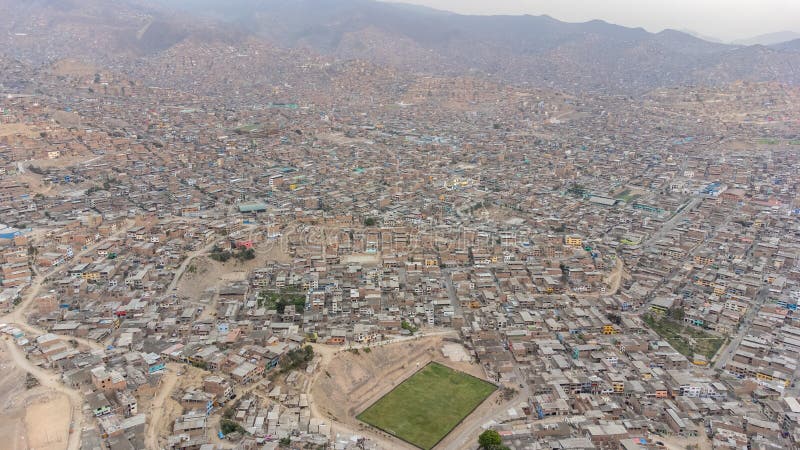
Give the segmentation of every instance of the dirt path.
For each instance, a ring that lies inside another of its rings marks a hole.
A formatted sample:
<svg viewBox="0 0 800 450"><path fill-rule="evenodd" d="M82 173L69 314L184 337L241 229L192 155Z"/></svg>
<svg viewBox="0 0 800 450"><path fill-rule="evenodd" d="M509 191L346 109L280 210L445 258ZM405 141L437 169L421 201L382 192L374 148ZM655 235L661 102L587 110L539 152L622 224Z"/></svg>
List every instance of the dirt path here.
<svg viewBox="0 0 800 450"><path fill-rule="evenodd" d="M69 450L76 450L80 449L81 432L84 419L82 409L84 402L83 396L77 391L62 385L60 381L59 376L48 372L32 364L15 344L8 340L4 340L4 344L9 354L16 365L32 375L38 380L41 385L60 393L66 395L69 399L70 406L69 411L73 432L69 435L66 448Z"/></svg>
<svg viewBox="0 0 800 450"><path fill-rule="evenodd" d="M356 414L395 387L399 383L430 361L435 360L477 376L483 376L482 367L463 362L452 362L441 354L442 337L457 334L454 330L424 332L412 337L404 337L370 345L371 352L349 353L348 348L363 349L367 345L359 345L351 347L335 347L319 344L314 345L315 353L320 359L306 386L312 417L324 419L330 423L333 434L339 433L363 435L384 449L410 449L414 448L391 436L366 426L354 418Z"/></svg>
<svg viewBox="0 0 800 450"><path fill-rule="evenodd" d="M8 450L22 450L26 449L27 434L25 428L25 404L28 391L25 390L25 372L14 364L5 346L0 343L0 436L8 437L4 442Z"/></svg>
<svg viewBox="0 0 800 450"><path fill-rule="evenodd" d="M22 302L12 311L4 316L0 317L0 323L12 323L23 331L32 335L39 335L47 333L47 331L28 323L25 314L30 308L35 300L39 295L46 281L56 275L64 271L68 268L68 264L63 264L55 268L44 274L39 274L31 285L26 291ZM82 345L93 350L102 349L105 347L100 343L78 337L60 336L62 340L73 340ZM105 239L98 242L76 254L73 259L77 259L93 252L109 239ZM119 237L123 235L127 232L128 227L127 224L124 228L110 237Z"/></svg>
<svg viewBox="0 0 800 450"><path fill-rule="evenodd" d="M366 430L360 427L348 425L333 419L319 408L323 405L317 403L311 393L311 389L320 373L324 373L325 369L332 360L341 350L322 345L315 345L315 354L320 357L317 367L307 386L306 393L309 399L309 406L312 418L320 418L330 422L331 434L333 440L339 434L360 435L364 436L377 444L380 448L387 449L399 449L416 450L416 447L410 446L395 439L386 437Z"/></svg>
<svg viewBox="0 0 800 450"><path fill-rule="evenodd" d="M163 431L169 428L169 415L165 413L166 403L176 386L178 379L177 367L171 363L167 368L167 372L162 377L159 383L159 390L154 399L149 409L150 416L147 425L145 440L146 449L155 450L159 449L159 437L167 435Z"/></svg>
<svg viewBox="0 0 800 450"><path fill-rule="evenodd" d="M700 450L712 450L712 444L710 440L704 436L690 437L666 436L652 435L651 438L655 441L659 441L663 442L666 448L672 450L685 450L688 446L695 445Z"/></svg>
<svg viewBox="0 0 800 450"><path fill-rule="evenodd" d="M598 292L574 294L576 297L586 299L595 299L601 297L615 295L619 290L626 272L625 271L624 261L617 255L616 265L613 271L606 277L605 282L609 285L609 289L605 292Z"/></svg>
<svg viewBox="0 0 800 450"><path fill-rule="evenodd" d="M197 257L203 255L207 253L213 248L216 243L216 239L215 241L203 247L203 248L190 253L187 256L181 264L176 271L170 284L167 289L168 294L174 290L175 290L184 273L187 269L191 262Z"/></svg>
<svg viewBox="0 0 800 450"><path fill-rule="evenodd" d="M513 397L507 400L503 398L502 389L498 389L489 397L458 426L449 433L434 449L440 450L445 449L458 449L474 447L479 435L484 431L484 425L492 420L501 421L507 418L507 411L511 408L517 408L521 402L527 403L530 393L530 387L525 384L525 387L517 391ZM523 378L519 371L515 368L515 374L518 379Z"/></svg>
<svg viewBox="0 0 800 450"><path fill-rule="evenodd" d="M461 449L475 447L478 437L483 430L483 424L503 413L510 406L510 402L505 402L497 403L497 399L500 398L500 391L497 391L489 397L469 416L458 426L449 433L435 448L436 450L447 449Z"/></svg>
<svg viewBox="0 0 800 450"><path fill-rule="evenodd" d="M42 450L62 450L70 438L70 417L61 412L69 409L69 398L61 393L54 396L47 395L43 398L32 401L26 409L25 418L25 426L27 438L27 444L31 449ZM75 430L72 434L80 436L80 430Z"/></svg>
<svg viewBox="0 0 800 450"><path fill-rule="evenodd" d="M604 295L615 295L619 291L625 270L624 261L617 255L616 262L616 266L614 271L609 277L610 283L609 281L610 288L608 292Z"/></svg>

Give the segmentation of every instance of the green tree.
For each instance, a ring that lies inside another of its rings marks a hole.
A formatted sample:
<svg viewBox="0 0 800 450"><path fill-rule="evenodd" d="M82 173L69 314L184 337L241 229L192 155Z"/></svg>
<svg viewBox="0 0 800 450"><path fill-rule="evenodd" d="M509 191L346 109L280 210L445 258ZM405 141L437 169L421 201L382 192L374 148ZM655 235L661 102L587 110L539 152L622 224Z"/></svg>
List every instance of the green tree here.
<svg viewBox="0 0 800 450"><path fill-rule="evenodd" d="M500 436L498 432L494 430L490 429L485 431L479 436L478 441L480 448L484 450L494 450L502 445L502 441Z"/></svg>
<svg viewBox="0 0 800 450"><path fill-rule="evenodd" d="M224 436L231 433L238 432L244 434L245 430L241 425L234 421L227 419L222 419L220 423L220 427Z"/></svg>
<svg viewBox="0 0 800 450"><path fill-rule="evenodd" d="M682 322L685 316L685 312L683 308L681 307L679 307L669 308L668 313L669 317L674 320L678 322Z"/></svg>
<svg viewBox="0 0 800 450"><path fill-rule="evenodd" d="M413 335L417 330L418 329L405 320L401 320L401 328L406 330L410 332Z"/></svg>

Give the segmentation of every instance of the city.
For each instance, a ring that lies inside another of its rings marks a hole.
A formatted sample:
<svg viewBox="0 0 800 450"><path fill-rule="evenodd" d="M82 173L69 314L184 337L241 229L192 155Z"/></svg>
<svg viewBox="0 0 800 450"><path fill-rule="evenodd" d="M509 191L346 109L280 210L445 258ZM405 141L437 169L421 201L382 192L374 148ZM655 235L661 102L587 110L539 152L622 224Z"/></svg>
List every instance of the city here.
<svg viewBox="0 0 800 450"><path fill-rule="evenodd" d="M764 79L662 87L635 94L542 88L474 74L417 73L358 59L345 60L303 49L284 49L256 39L210 42L189 38L168 49L142 58L109 57L102 66L72 56L33 64L44 49L58 49L61 42L22 44L0 60L0 369L0 431L12 449L476 448L479 435L493 429L511 449L794 448L800 440L800 325L795 323L800 296L800 86ZM408 414L439 424L427 431L392 418L391 394L421 376L456 378L486 392L462 400L457 389L441 414L431 405ZM27 29L7 39L34 39Z"/></svg>

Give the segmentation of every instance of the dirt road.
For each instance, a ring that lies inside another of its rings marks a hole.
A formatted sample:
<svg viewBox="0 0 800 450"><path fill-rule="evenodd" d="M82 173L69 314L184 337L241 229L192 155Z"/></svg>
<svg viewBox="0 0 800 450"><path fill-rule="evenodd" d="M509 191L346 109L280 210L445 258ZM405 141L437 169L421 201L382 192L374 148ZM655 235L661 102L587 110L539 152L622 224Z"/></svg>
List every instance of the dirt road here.
<svg viewBox="0 0 800 450"><path fill-rule="evenodd" d="M68 435L67 450L76 450L80 448L82 426L84 419L82 411L85 399L81 393L62 384L60 380L60 375L52 373L32 364L20 348L13 342L4 340L4 344L7 348L14 364L34 376L42 385L67 396L70 404L69 408L72 432ZM25 313L33 303L40 293L47 279L56 275L67 269L67 265L61 265L44 274L40 274L28 289L21 303L14 310L0 318L0 323L12 323L22 330L31 335L44 335L47 331L28 323L25 317ZM73 340L90 349L97 349L104 348L102 344L84 339L61 336L61 340ZM106 240L102 240L77 254L76 258L93 252ZM121 230L113 236L119 236L127 231L127 225Z"/></svg>
<svg viewBox="0 0 800 450"><path fill-rule="evenodd" d="M81 433L84 417L82 411L84 399L80 392L65 386L61 383L59 376L48 372L32 364L18 347L12 342L4 339L3 343L6 347L13 361L16 365L32 375L38 380L41 385L65 395L69 398L70 406L69 412L73 431L69 436L67 446L67 450L78 450L80 447Z"/></svg>
<svg viewBox="0 0 800 450"><path fill-rule="evenodd" d="M697 446L698 450L712 450L712 445L710 440L704 436L691 437L667 436L652 435L650 436L653 441L661 441L668 450L683 450L692 445Z"/></svg>
<svg viewBox="0 0 800 450"><path fill-rule="evenodd" d="M159 384L159 390L153 401L149 411L150 415L147 424L145 439L145 445L148 450L155 450L159 449L159 437L164 426L166 402L174 390L178 379L177 367L171 363L167 368L167 372L162 377Z"/></svg>
<svg viewBox="0 0 800 450"><path fill-rule="evenodd" d="M64 271L69 267L66 263L43 274L38 275L32 285L28 288L22 301L14 310L0 318L0 323L12 323L19 328L29 334L34 335L38 335L45 334L47 331L28 323L25 314L30 308L34 301L39 295L46 281L56 275ZM95 350L104 348L104 346L98 342L76 337L67 337L61 336L62 340L73 340L86 347ZM109 239L99 241L83 250L75 255L74 259L76 259L93 252ZM128 226L126 225L123 229L108 238L119 237L123 235L127 232Z"/></svg>
<svg viewBox="0 0 800 450"><path fill-rule="evenodd" d="M616 261L616 265L615 269L609 277L608 282L610 288L605 295L615 295L619 291L625 270L624 261L617 255Z"/></svg>
<svg viewBox="0 0 800 450"><path fill-rule="evenodd" d="M363 349L367 345L355 345L351 347L335 347L315 343L315 358L319 358L305 390L308 395L312 417L324 419L330 423L333 434L339 433L364 436L384 449L410 449L414 448L393 437L366 426L355 419L355 415L371 403L385 394L429 361L436 360L477 376L482 376L482 367L465 362L452 362L441 353L442 337L456 334L455 330L437 330L421 333L411 337L404 337L369 345L371 352L349 353L350 348Z"/></svg>
<svg viewBox="0 0 800 450"><path fill-rule="evenodd" d="M167 293L172 292L176 287L182 276L188 267L191 262L197 257L208 253L213 248L217 241L215 240L211 243L198 250L191 252L187 256L181 264L176 271L170 284L167 289Z"/></svg>

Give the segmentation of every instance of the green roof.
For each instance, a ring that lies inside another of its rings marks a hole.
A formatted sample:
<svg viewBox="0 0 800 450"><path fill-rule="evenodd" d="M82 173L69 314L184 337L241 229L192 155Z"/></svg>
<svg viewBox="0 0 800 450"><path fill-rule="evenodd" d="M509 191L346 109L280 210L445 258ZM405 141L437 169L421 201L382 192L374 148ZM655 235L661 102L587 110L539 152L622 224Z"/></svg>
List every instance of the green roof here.
<svg viewBox="0 0 800 450"><path fill-rule="evenodd" d="M238 206L239 211L244 213L247 212L257 212L266 211L267 207L264 203L258 202L248 202L246 203L240 203Z"/></svg>

